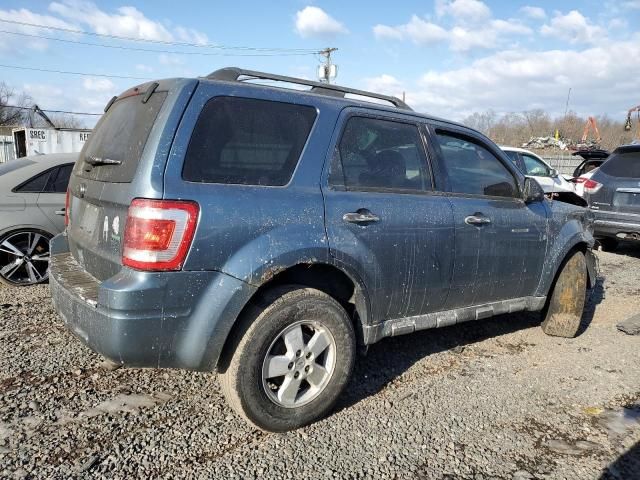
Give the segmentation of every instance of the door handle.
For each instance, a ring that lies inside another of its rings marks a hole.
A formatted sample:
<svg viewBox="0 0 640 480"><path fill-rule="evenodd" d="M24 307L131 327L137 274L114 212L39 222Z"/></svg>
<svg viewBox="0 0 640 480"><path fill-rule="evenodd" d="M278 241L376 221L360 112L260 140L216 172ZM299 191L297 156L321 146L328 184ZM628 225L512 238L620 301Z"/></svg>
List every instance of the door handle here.
<svg viewBox="0 0 640 480"><path fill-rule="evenodd" d="M474 214L466 217L465 219L465 223L471 225L479 226L489 224L491 223L491 219L487 217L480 213L476 213Z"/></svg>
<svg viewBox="0 0 640 480"><path fill-rule="evenodd" d="M362 224L367 223L377 222L381 219L378 216L365 209L360 209L355 212L345 213L343 216L343 220L350 223Z"/></svg>
<svg viewBox="0 0 640 480"><path fill-rule="evenodd" d="M66 211L65 207L60 210L56 210L54 213L57 215L64 216Z"/></svg>

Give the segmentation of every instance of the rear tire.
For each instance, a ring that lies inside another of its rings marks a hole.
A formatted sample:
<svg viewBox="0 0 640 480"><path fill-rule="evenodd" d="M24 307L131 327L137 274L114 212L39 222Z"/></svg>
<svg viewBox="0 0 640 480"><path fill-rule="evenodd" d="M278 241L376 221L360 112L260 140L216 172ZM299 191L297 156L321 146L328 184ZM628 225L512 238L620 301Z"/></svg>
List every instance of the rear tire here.
<svg viewBox="0 0 640 480"><path fill-rule="evenodd" d="M352 322L343 307L334 299L321 291L300 286L285 286L269 291L249 307L229 341L221 360L219 378L224 395L233 409L251 424L265 431L280 432L296 429L320 419L329 412L349 381L355 361L356 343Z"/></svg>
<svg viewBox="0 0 640 480"><path fill-rule="evenodd" d="M545 318L541 325L543 330L547 335L571 338L575 337L580 327L586 297L587 275L586 260L583 252L577 251L566 259L556 280L551 297L544 312Z"/></svg>

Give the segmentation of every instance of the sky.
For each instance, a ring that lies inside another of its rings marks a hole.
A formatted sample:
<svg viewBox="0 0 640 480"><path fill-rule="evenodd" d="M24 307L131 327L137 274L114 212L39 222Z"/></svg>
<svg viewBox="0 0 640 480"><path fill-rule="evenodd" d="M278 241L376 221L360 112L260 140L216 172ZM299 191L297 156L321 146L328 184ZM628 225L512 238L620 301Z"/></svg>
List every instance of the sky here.
<svg viewBox="0 0 640 480"><path fill-rule="evenodd" d="M339 66L336 83L399 96L405 92L407 101L415 110L455 120L490 109L499 114L541 108L556 116L564 112L570 88L569 109L581 115L607 115L622 122L629 108L640 103L640 0L593 0L571 1L522 0L510 1L452 0L383 2L322 0L236 1L208 0L170 1L1 0L0 5L0 81L29 94L42 109L100 113L111 97L147 79L204 75L227 65L315 79L321 57L314 53L326 47L338 48L331 59ZM52 70L88 74L77 75L30 70ZM97 117L83 117L90 127Z"/></svg>

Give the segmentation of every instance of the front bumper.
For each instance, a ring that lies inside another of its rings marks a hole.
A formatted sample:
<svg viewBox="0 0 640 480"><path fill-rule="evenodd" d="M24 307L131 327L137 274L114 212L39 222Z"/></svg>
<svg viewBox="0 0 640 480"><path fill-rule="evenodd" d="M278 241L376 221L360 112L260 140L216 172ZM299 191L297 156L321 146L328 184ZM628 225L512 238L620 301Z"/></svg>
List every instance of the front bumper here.
<svg viewBox="0 0 640 480"><path fill-rule="evenodd" d="M69 251L66 236L62 234L53 239L51 248L50 285L54 306L69 329L91 349L120 364L137 367L178 368L209 371L215 368L229 331L244 306L255 291L255 287L220 272L141 272L125 268L113 277L102 282L89 275L75 260Z"/></svg>

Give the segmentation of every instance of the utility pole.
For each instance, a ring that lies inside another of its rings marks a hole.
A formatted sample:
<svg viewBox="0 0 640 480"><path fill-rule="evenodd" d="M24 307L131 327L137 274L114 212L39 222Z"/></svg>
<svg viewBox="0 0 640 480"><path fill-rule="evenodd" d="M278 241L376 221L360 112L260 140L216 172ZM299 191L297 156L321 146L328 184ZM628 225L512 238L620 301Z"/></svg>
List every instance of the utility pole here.
<svg viewBox="0 0 640 480"><path fill-rule="evenodd" d="M330 47L322 50L318 53L325 57L325 62L319 67L318 72L319 81L323 82L330 83L331 79L337 77L337 65L331 64L331 54L339 49Z"/></svg>

